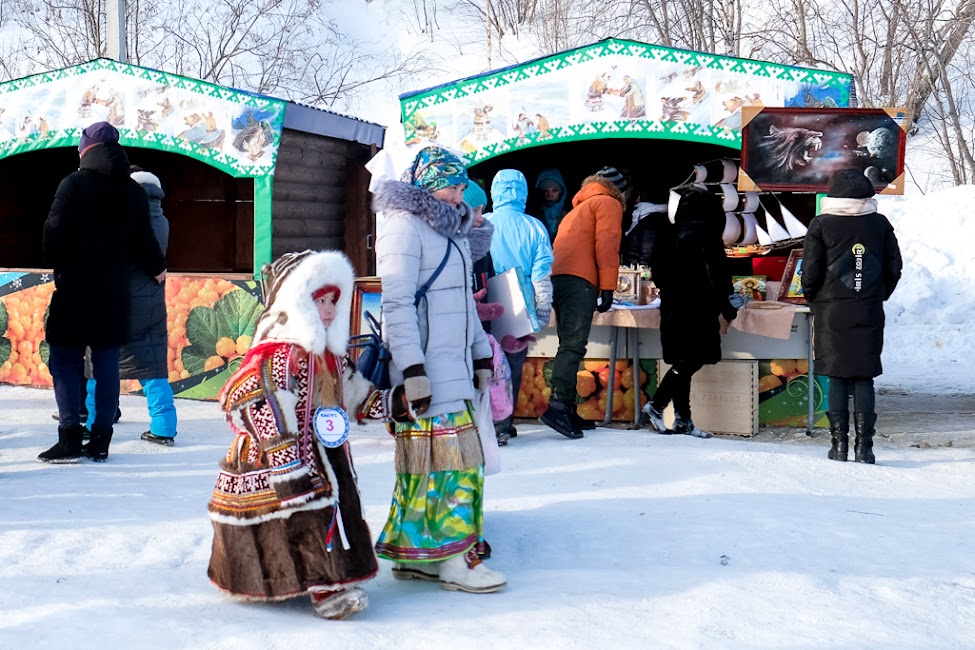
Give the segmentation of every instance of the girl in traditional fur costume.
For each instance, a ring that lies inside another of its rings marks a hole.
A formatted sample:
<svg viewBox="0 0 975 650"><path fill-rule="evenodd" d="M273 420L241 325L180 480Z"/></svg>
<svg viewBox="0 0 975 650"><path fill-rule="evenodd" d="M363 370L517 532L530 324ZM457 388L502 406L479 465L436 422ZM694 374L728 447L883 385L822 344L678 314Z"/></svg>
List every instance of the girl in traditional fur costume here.
<svg viewBox="0 0 975 650"><path fill-rule="evenodd" d="M247 601L275 601L310 594L316 616L341 620L365 608L369 599L358 584L374 576L378 568L369 530L363 518L348 442L348 419L342 407L357 408L369 390L369 384L345 363L354 275L350 263L340 252L307 252L286 254L264 270L266 307L257 325L252 347L221 393L220 402L235 435L208 506L215 531L208 576L220 589Z"/></svg>
<svg viewBox="0 0 975 650"><path fill-rule="evenodd" d="M444 589L481 593L498 591L507 583L503 574L488 569L477 555L477 544L483 540L483 452L472 412L476 386L485 387L493 372L492 351L477 316L470 288L471 254L467 238L472 224L472 213L462 196L469 181L462 161L441 147L427 147L420 151L401 182L384 182L375 189L374 207L384 214L377 227L377 270L383 281L382 306L385 338L392 354L391 380L403 386L409 418L394 418L396 481L390 514L375 548L380 556L395 561L393 572L397 578L439 581ZM437 274L423 297L417 298L417 291Z"/></svg>

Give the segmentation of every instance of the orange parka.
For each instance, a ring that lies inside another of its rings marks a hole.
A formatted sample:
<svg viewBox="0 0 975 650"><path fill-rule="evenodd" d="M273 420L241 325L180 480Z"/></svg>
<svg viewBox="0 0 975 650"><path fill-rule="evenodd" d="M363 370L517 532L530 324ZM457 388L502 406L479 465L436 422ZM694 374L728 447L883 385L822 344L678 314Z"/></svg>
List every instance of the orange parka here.
<svg viewBox="0 0 975 650"><path fill-rule="evenodd" d="M601 290L615 290L617 286L620 257L624 197L612 183L598 176L590 176L584 180L581 189L572 199L573 209L563 218L553 245L554 259L551 276L571 275L583 278Z"/></svg>

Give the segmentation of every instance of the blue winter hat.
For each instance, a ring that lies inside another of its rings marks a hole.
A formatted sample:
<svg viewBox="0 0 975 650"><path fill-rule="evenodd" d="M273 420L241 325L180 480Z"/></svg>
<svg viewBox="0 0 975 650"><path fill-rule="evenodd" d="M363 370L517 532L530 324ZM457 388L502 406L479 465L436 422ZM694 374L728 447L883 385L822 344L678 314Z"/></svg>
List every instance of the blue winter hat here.
<svg viewBox="0 0 975 650"><path fill-rule="evenodd" d="M482 207L487 205L487 197L485 191L481 188L477 182L472 181L467 184L464 194L464 201L473 208Z"/></svg>
<svg viewBox="0 0 975 650"><path fill-rule="evenodd" d="M403 176L402 180L432 192L455 185L469 184L469 180L464 162L454 154L442 147L436 146L429 146L420 151Z"/></svg>
<svg viewBox="0 0 975 650"><path fill-rule="evenodd" d="M118 130L111 124L105 121L101 121L90 125L82 131L79 147L79 152L83 151L92 145L103 143L115 143L119 142L120 135Z"/></svg>

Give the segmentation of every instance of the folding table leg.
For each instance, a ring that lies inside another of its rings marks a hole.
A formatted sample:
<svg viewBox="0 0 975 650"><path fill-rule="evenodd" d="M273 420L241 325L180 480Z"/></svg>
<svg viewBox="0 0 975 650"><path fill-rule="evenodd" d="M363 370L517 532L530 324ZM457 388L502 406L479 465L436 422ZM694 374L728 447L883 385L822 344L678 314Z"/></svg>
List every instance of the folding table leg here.
<svg viewBox="0 0 975 650"><path fill-rule="evenodd" d="M620 327L613 327L611 337L610 371L607 373L608 377L608 381L606 401L606 408L605 419L598 426L604 426L608 425L612 422L613 406L613 394L615 390L614 382L617 353L617 346Z"/></svg>
<svg viewBox="0 0 975 650"><path fill-rule="evenodd" d="M634 412L634 417L633 422L626 428L631 429L640 429L641 399L640 397L642 392L639 379L640 368L639 365L639 336L640 330L637 328L631 328L627 330L628 334L632 331L633 344L631 350L631 358L633 378Z"/></svg>

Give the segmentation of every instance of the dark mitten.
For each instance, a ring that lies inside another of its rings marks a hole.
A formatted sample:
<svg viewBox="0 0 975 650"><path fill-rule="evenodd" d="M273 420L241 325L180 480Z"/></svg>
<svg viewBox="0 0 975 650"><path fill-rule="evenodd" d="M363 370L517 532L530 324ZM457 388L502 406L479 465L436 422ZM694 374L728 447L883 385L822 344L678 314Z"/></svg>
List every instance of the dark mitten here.
<svg viewBox="0 0 975 650"><path fill-rule="evenodd" d="M610 309L613 303L613 298L614 292L611 290L601 290L600 292L599 301L596 307L596 312L603 313Z"/></svg>

